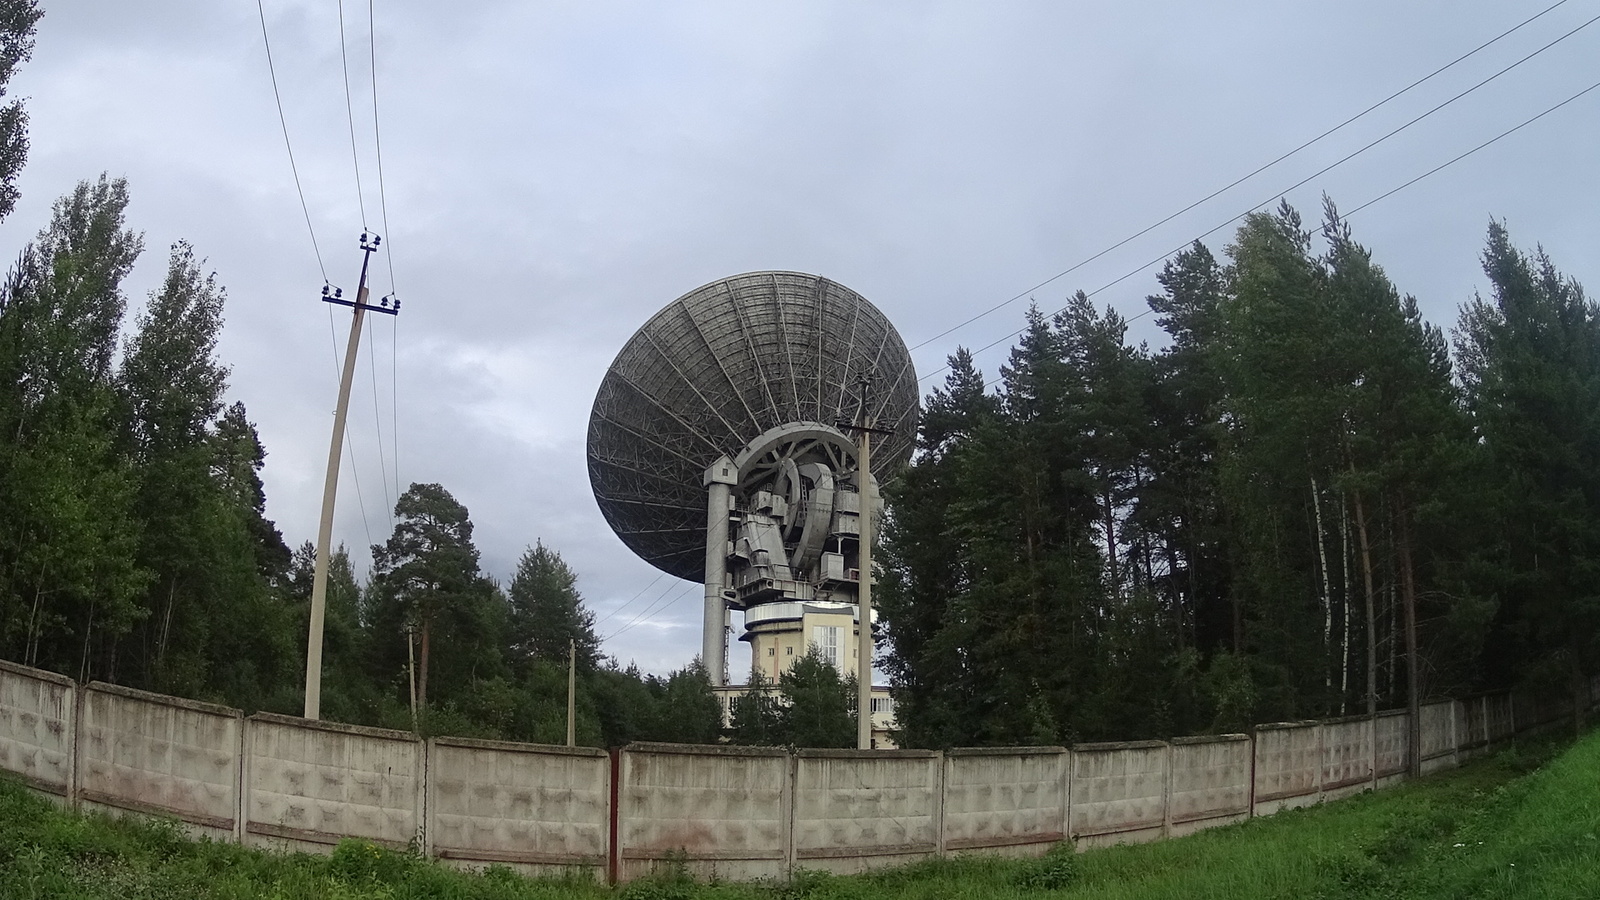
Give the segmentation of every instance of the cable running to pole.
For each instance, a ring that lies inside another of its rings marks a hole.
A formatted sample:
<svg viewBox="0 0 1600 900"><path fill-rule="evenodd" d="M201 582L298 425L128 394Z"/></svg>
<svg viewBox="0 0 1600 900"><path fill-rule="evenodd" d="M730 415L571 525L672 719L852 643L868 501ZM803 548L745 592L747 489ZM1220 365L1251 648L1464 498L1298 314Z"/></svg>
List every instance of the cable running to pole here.
<svg viewBox="0 0 1600 900"><path fill-rule="evenodd" d="M298 174L288 130L280 92L277 84L262 0L257 0L264 45L269 66L269 72L281 126L295 184L315 254L324 283L328 282L326 271L315 234L305 197Z"/></svg>
<svg viewBox="0 0 1600 900"><path fill-rule="evenodd" d="M353 117L353 108L350 89L347 53L347 44L344 27L343 0L339 0L337 5L341 48L341 63L347 112L347 117L358 198L358 204L364 229L369 226L364 207L364 192L362 187L358 152Z"/></svg>
<svg viewBox="0 0 1600 900"><path fill-rule="evenodd" d="M1354 115L1285 153L1168 216L1080 261L1051 277L911 347L914 351L968 326L1048 285L1188 212L1249 180L1319 142L1437 76L1570 1L1559 1ZM1551 44L1564 40L1574 32L1570 32ZM1500 73L1525 61L1527 57ZM1552 45L1547 45L1534 55Z"/></svg>
<svg viewBox="0 0 1600 900"><path fill-rule="evenodd" d="M1343 214L1343 218L1347 219L1364 209L1465 159L1590 93L1600 88L1600 81L1576 93L1482 143L1378 196L1367 201ZM1091 298L1133 276L1148 269L1182 251L1196 242L1243 218L1266 204L1262 203L1220 224L1086 294ZM1024 329L1019 329L972 351L975 356L1023 333ZM919 379L920 383L950 370L947 365ZM1151 314L1152 310L1148 309L1123 321L1129 324ZM1065 306L1050 314L1053 316L1065 311Z"/></svg>

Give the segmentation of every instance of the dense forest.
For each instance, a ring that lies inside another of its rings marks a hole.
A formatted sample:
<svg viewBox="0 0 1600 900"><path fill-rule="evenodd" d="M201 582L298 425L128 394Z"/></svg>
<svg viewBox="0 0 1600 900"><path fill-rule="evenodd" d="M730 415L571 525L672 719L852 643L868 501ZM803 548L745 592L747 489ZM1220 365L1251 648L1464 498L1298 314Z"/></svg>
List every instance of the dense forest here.
<svg viewBox="0 0 1600 900"><path fill-rule="evenodd" d="M1366 712L1519 683L1568 694L1594 669L1600 639L1600 310L1542 253L1517 250L1502 222L1490 222L1482 263L1491 291L1462 305L1451 339L1421 318L1415 298L1400 294L1328 200L1320 228L1308 228L1290 206L1247 216L1221 261L1199 242L1165 263L1148 306L1169 339L1160 351L1128 343L1126 320L1080 294L1053 317L1035 311L991 387L963 349L951 357L944 384L928 397L914 463L890 488L882 610L904 739L923 746L1149 737L1242 728L1253 722Z"/></svg>
<svg viewBox="0 0 1600 900"><path fill-rule="evenodd" d="M1490 293L1467 300L1449 338L1396 289L1329 202L1316 229L1289 206L1247 217L1220 259L1198 242L1166 263L1147 306L1168 337L1160 349L1129 343L1125 319L1080 294L1054 316L1035 310L993 385L960 349L926 402L914 462L888 485L879 597L903 743L929 747L1169 736L1314 715L1354 714L1517 683L1566 692L1592 673L1600 642L1600 311L1541 253L1518 250L1503 224L1491 221L1482 261ZM313 555L309 542L294 549L265 514L263 442L216 355L227 292L188 243L170 248L164 280L130 321L123 283L145 248L126 220L128 185L102 175L69 191L0 281L0 659L258 711L300 712ZM567 659L576 657L578 742L606 747L637 739L852 746L854 687L815 654L733 702L730 729L698 661L662 678L605 658L572 569L536 539L503 585L481 570L469 512L441 484L415 483L398 499L393 535L372 548L373 572L362 584L342 547L330 559L322 712L329 719L439 733L560 743L566 736ZM0 219L11 213L27 148L27 112L15 99L0 108ZM39 10L33 0L0 0L0 89L29 54Z"/></svg>

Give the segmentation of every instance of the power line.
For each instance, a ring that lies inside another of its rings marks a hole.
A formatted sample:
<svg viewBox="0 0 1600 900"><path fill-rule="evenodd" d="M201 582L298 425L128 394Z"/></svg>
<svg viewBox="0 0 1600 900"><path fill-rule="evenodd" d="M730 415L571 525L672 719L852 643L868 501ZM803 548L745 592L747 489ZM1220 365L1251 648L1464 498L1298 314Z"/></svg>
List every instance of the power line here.
<svg viewBox="0 0 1600 900"><path fill-rule="evenodd" d="M369 20L369 58L373 87L373 118L378 178L380 193L380 214L383 220L385 236L390 240L391 251L386 256L391 277L390 287L392 292L398 292L394 272L392 246L392 236L387 217L387 209L382 150L381 134L379 125L377 81L375 55L375 27L373 23L373 0L368 1Z"/></svg>
<svg viewBox="0 0 1600 900"><path fill-rule="evenodd" d="M314 231L295 162L280 93L276 79L262 0L257 0L264 44L269 68L269 72L284 138L294 180L315 254L325 283L328 279Z"/></svg>
<svg viewBox="0 0 1600 900"><path fill-rule="evenodd" d="M1346 219L1364 209L1472 155L1600 88L1600 82L1596 82L1486 141L1363 203L1343 215ZM1268 200L1215 226L1197 237L1135 268L1085 295L1092 297L1169 258L1192 244L1229 225L1272 201ZM1025 329L1018 329L974 351L974 354L981 353L1022 334ZM923 381L949 370L947 365L918 380ZM1148 309L1123 321L1132 322L1152 313ZM1054 315L1066 311L1064 307L1055 311Z"/></svg>
<svg viewBox="0 0 1600 900"><path fill-rule="evenodd" d="M374 1L368 0L369 38L369 67L372 83L373 126L380 200L380 215L383 223L385 236L389 239L389 249L385 257L390 276L390 296L399 294L395 275L392 233L388 222L378 98L378 83L376 67ZM394 493L397 498L400 494L400 486L398 454L398 328L397 317L391 317L391 461L394 473ZM382 455L381 426L379 432L380 460ZM374 375L374 389L376 393L376 384Z"/></svg>
<svg viewBox="0 0 1600 900"><path fill-rule="evenodd" d="M356 456L350 431L346 430L344 434L345 453L344 458L348 460L357 496L364 531L370 547L373 542L360 483ZM335 373L335 382L339 382L340 358L338 347L337 332L333 317L332 307L328 306L328 315L332 357Z"/></svg>
<svg viewBox="0 0 1600 900"><path fill-rule="evenodd" d="M603 641L610 641L645 621L651 616L683 599L695 585L687 584L681 587L677 595L667 599L667 595L671 590L671 585L666 589L656 603L642 612L626 625L606 637Z"/></svg>
<svg viewBox="0 0 1600 900"><path fill-rule="evenodd" d="M346 41L343 12L343 0L338 1L338 15L341 52L341 63L350 139L360 213L363 227L367 227L367 219L364 206L364 192L362 188L359 161L353 116L353 109L350 90Z"/></svg>
<svg viewBox="0 0 1600 900"><path fill-rule="evenodd" d="M376 364L376 346L369 354L369 369L371 376L372 394L374 402L374 417L380 466L381 484L385 499L387 516L392 530L394 524L393 519L394 502L391 498L389 487L389 477L384 458L380 406L377 383ZM369 317L366 322L369 346L372 342L372 323Z"/></svg>
<svg viewBox="0 0 1600 900"><path fill-rule="evenodd" d="M1510 35L1569 1L1559 1L1370 106L1309 140L1183 208L1082 260L1051 277L911 347L914 351L970 325L1048 285L1211 200L1319 142ZM1443 105L1447 105L1570 36L1595 21L1591 20L1504 69ZM1437 107L1397 131L1436 111Z"/></svg>
<svg viewBox="0 0 1600 900"><path fill-rule="evenodd" d="M650 589L665 576L665 573L659 572L651 582L641 589L629 600L601 618L594 624L597 626L603 623L629 606Z"/></svg>

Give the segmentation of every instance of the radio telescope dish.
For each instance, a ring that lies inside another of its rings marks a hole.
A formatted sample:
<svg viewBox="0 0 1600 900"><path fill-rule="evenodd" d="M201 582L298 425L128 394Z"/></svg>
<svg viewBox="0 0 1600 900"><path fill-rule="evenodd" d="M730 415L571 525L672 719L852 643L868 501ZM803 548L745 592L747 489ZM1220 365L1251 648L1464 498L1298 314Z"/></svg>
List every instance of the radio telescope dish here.
<svg viewBox="0 0 1600 900"><path fill-rule="evenodd" d="M602 380L591 414L587 442L588 469L595 498L608 523L631 550L664 572L690 581L704 581L707 528L705 470L720 457L737 458L741 471L776 471L793 453L824 451L853 461L853 448L836 426L856 419L863 377L869 384L869 414L877 427L893 432L873 437L872 470L880 481L908 460L914 444L918 398L916 377L906 345L884 315L861 295L825 277L766 270L729 277L690 291L655 314L625 345Z"/></svg>

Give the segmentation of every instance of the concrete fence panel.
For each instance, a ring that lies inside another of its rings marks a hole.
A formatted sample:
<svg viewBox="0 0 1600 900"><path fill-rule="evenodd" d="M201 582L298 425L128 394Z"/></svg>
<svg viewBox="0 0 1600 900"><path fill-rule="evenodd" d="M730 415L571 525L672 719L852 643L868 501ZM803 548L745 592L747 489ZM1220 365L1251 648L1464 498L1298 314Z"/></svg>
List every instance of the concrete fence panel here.
<svg viewBox="0 0 1600 900"><path fill-rule="evenodd" d="M1282 809L1299 807L1317 803L1320 797L1323 760L1320 724L1313 722L1275 723L1256 726L1255 733L1254 815L1269 815Z"/></svg>
<svg viewBox="0 0 1600 900"><path fill-rule="evenodd" d="M1475 757L1486 752L1489 742L1488 697L1480 695L1459 702L1457 706L1457 735L1459 743L1458 749L1464 758Z"/></svg>
<svg viewBox="0 0 1600 900"><path fill-rule="evenodd" d="M1374 749L1372 719L1362 716L1328 720L1322 723L1321 735L1322 749L1322 770L1320 776L1320 791L1322 800L1336 799L1371 788L1373 783Z"/></svg>
<svg viewBox="0 0 1600 900"><path fill-rule="evenodd" d="M428 742L427 764L426 840L429 854L459 865L507 864L528 874L547 875L577 870L604 880L608 858L611 761L608 754L596 748L573 748L439 737Z"/></svg>
<svg viewBox="0 0 1600 900"><path fill-rule="evenodd" d="M1404 710L1393 710L1379 713L1374 720L1376 746L1375 752L1377 782L1379 789L1407 777L1409 738L1408 717Z"/></svg>
<svg viewBox="0 0 1600 900"><path fill-rule="evenodd" d="M1070 835L1081 846L1100 846L1157 839L1165 832L1170 749L1167 743L1159 741L1078 744L1072 747L1072 776L1070 786Z"/></svg>
<svg viewBox="0 0 1600 900"><path fill-rule="evenodd" d="M65 801L69 800L74 784L74 738L78 696L75 683L68 677L0 660L0 769L13 774L35 789Z"/></svg>
<svg viewBox="0 0 1600 900"><path fill-rule="evenodd" d="M1515 734L1511 695L1508 693L1489 694L1483 698L1484 702L1487 733L1487 740L1492 744L1507 740Z"/></svg>
<svg viewBox="0 0 1600 900"><path fill-rule="evenodd" d="M1455 766L1457 746L1455 728L1456 723L1455 706L1453 700L1422 705L1420 709L1421 771L1426 774Z"/></svg>
<svg viewBox="0 0 1600 900"><path fill-rule="evenodd" d="M1252 746L1249 734L1230 734L1218 736L1176 738L1171 742L1170 789L1167 804L1167 831L1170 836L1177 836L1245 819L1251 815L1250 790Z"/></svg>
<svg viewBox="0 0 1600 900"><path fill-rule="evenodd" d="M422 840L426 746L411 733L260 713L247 719L245 771L245 840L253 844L326 853L345 836L400 849Z"/></svg>
<svg viewBox="0 0 1600 900"><path fill-rule="evenodd" d="M794 783L793 866L842 873L850 873L905 864L940 854L943 760L939 752L916 750L801 750L796 753Z"/></svg>
<svg viewBox="0 0 1600 900"><path fill-rule="evenodd" d="M1010 855L1038 855L1066 837L1070 752L1060 747L1027 747L1023 748L966 748L947 751L944 762L943 849L949 853L981 851Z"/></svg>
<svg viewBox="0 0 1600 900"><path fill-rule="evenodd" d="M240 784L240 755L244 716L240 710L95 682L87 686L82 694L77 748L79 781L77 795L81 804L146 814L173 816L210 836L231 838L236 835Z"/></svg>
<svg viewBox="0 0 1600 900"><path fill-rule="evenodd" d="M775 748L634 743L619 752L617 803L617 877L624 882L650 873L663 860L682 858L697 877L745 880L786 875L788 865L792 804L790 758L784 750Z"/></svg>

